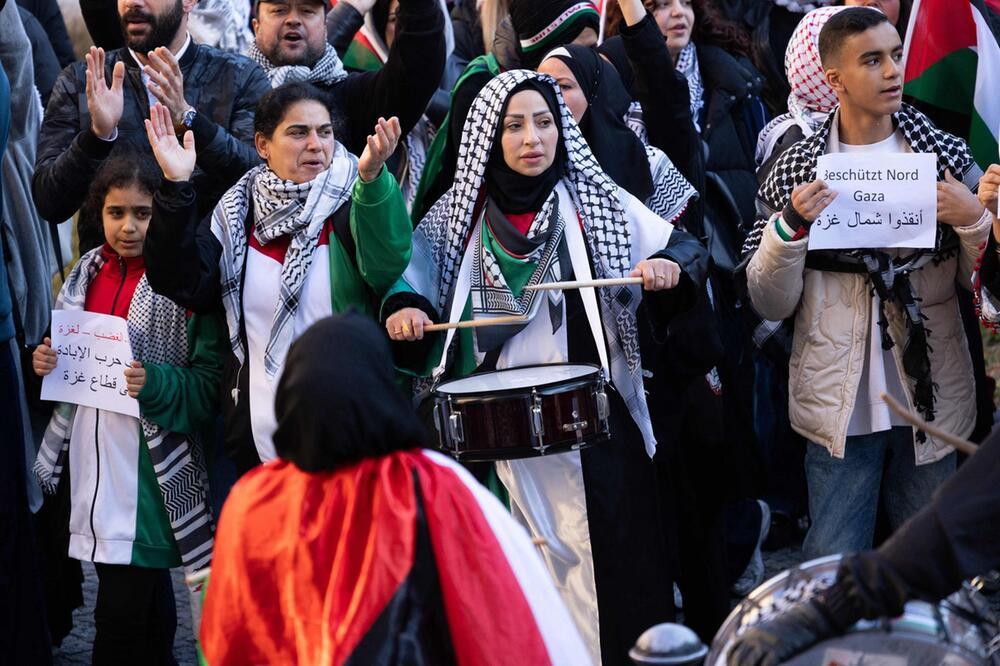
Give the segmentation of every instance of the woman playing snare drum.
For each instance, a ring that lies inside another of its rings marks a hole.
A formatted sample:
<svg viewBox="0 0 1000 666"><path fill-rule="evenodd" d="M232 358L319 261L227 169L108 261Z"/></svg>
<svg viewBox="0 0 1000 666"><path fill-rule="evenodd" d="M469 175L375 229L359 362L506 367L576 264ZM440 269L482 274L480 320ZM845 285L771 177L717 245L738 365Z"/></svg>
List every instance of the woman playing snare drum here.
<svg viewBox="0 0 1000 666"><path fill-rule="evenodd" d="M671 583L665 571L665 545L657 514L652 456L656 445L645 400L639 342L644 336L658 336L673 315L691 306L705 271L705 251L693 237L676 231L608 177L597 163L550 77L522 70L506 72L489 83L475 100L465 126L455 182L416 228L410 265L385 300L382 311L400 369L425 378L442 359L442 336L422 335L429 322L451 319L475 320L514 315L525 315L527 322L460 330L451 344L447 376L460 377L473 372L558 362L597 363L610 366L611 441L579 451L497 463L498 474L510 493L512 508L534 535L546 539L545 560L596 662L622 663L632 642L645 628L672 616ZM580 291L531 291L524 286L563 280L630 276L641 277L643 284L601 288L591 308ZM587 309L596 320L591 327Z"/></svg>

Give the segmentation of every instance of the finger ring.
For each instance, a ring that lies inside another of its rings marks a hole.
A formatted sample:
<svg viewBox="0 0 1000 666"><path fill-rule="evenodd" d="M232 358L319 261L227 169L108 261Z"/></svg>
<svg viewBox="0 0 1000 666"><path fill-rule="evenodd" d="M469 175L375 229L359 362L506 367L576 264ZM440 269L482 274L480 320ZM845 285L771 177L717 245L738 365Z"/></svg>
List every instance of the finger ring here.
<svg viewBox="0 0 1000 666"><path fill-rule="evenodd" d="M402 325L402 332L407 333L409 332L409 328L408 324L404 323Z"/></svg>

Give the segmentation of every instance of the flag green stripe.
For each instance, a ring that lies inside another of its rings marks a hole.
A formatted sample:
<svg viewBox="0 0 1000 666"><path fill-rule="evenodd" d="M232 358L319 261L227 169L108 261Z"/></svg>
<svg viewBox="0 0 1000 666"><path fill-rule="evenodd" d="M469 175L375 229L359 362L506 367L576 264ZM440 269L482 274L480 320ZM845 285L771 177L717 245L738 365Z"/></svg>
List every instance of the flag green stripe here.
<svg viewBox="0 0 1000 666"><path fill-rule="evenodd" d="M914 98L945 109L967 115L972 110L975 91L978 56L972 49L961 49L942 58L928 68L918 77L905 84L904 92Z"/></svg>
<svg viewBox="0 0 1000 666"><path fill-rule="evenodd" d="M350 69L362 71L377 71L381 69L382 64L377 55L356 40L353 40L349 46L342 60L345 66Z"/></svg>

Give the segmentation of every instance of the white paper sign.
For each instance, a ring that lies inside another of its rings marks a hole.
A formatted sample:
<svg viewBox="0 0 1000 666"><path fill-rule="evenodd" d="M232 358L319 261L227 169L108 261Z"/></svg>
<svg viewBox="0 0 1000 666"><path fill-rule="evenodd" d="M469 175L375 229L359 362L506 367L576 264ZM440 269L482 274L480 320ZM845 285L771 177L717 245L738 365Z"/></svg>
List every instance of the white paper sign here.
<svg viewBox="0 0 1000 666"><path fill-rule="evenodd" d="M835 249L934 248L936 242L937 224L936 156L928 153L883 153L866 155L835 153L820 156L817 161L817 177L838 194L809 228L809 250Z"/></svg>
<svg viewBox="0 0 1000 666"><path fill-rule="evenodd" d="M120 317L83 311L52 310L52 346L58 355L56 368L42 380L41 399L65 402L108 410L139 418L139 408L137 400L127 395L124 371L133 359L126 320Z"/></svg>

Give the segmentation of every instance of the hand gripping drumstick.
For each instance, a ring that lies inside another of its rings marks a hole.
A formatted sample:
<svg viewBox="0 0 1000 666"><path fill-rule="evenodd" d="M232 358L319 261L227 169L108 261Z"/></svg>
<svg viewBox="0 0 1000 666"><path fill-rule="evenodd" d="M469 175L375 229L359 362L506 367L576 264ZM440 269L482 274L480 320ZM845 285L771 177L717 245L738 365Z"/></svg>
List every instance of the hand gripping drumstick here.
<svg viewBox="0 0 1000 666"><path fill-rule="evenodd" d="M881 393L881 397L891 409L895 413L912 425L958 450L971 456L979 449L977 445L942 430L930 424L908 409L897 400L885 393Z"/></svg>
<svg viewBox="0 0 1000 666"><path fill-rule="evenodd" d="M484 319L463 321L454 323L443 323L426 325L423 329L426 332L431 332L452 329L474 328L486 326L499 325L524 322L528 321L528 317L517 315L507 316Z"/></svg>
<svg viewBox="0 0 1000 666"><path fill-rule="evenodd" d="M624 277L622 278L614 278L572 281L550 282L527 286L523 289L533 291L537 290L576 289L596 287L603 287L636 284L642 284L644 278L640 277Z"/></svg>

